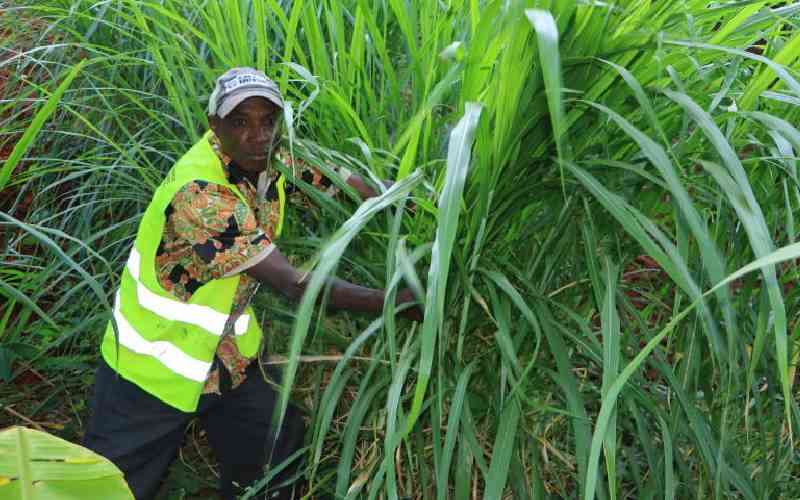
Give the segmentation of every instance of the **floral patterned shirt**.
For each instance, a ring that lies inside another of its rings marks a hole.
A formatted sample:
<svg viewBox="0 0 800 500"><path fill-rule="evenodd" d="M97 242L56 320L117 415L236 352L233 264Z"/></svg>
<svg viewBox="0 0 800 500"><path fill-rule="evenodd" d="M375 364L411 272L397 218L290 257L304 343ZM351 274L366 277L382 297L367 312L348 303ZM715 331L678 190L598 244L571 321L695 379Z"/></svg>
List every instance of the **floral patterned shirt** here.
<svg viewBox="0 0 800 500"><path fill-rule="evenodd" d="M199 180L188 183L178 191L165 211L167 219L156 257L157 276L162 287L181 301L188 301L196 290L211 280L240 274L240 281L234 296L233 306L215 355L230 373L231 387L235 388L246 378L245 370L253 358L242 356L235 343L232 327L244 311L259 287L258 281L243 272L267 256L275 248L273 242L280 216L278 193L275 185L279 174L274 168L259 175L258 186L254 186L230 158L221 150L219 141L212 132L208 139L221 161L228 181L236 186L245 199L246 204L228 187ZM295 168L296 175L318 188L333 194L337 191L329 179L322 177L319 171L299 160L292 160L284 149L275 153L282 162ZM203 393L219 393L219 368L214 368L209 375ZM285 190L290 201L298 201L301 193L287 182Z"/></svg>

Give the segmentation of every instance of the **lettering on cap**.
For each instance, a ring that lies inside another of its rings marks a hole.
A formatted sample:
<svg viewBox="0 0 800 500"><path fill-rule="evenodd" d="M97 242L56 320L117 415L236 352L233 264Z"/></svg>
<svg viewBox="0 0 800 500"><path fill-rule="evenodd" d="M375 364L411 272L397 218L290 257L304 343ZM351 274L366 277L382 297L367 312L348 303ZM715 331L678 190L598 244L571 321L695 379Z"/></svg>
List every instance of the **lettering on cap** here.
<svg viewBox="0 0 800 500"><path fill-rule="evenodd" d="M269 87L269 80L259 75L249 74L239 75L224 83L225 93L229 93L241 87L254 84L259 85L263 85Z"/></svg>

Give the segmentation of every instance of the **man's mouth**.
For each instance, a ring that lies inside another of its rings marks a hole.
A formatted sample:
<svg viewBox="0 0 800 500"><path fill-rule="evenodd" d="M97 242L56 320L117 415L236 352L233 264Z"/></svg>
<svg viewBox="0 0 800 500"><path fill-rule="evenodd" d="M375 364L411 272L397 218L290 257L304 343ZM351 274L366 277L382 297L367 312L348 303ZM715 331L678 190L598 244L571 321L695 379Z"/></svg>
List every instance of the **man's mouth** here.
<svg viewBox="0 0 800 500"><path fill-rule="evenodd" d="M266 148L260 148L249 152L248 155L250 158L259 160L266 159L269 155L269 149L265 147Z"/></svg>
<svg viewBox="0 0 800 500"><path fill-rule="evenodd" d="M272 150L269 144L265 144L265 145L253 148L248 152L248 156L254 159L259 159L257 160L265 159L269 156Z"/></svg>

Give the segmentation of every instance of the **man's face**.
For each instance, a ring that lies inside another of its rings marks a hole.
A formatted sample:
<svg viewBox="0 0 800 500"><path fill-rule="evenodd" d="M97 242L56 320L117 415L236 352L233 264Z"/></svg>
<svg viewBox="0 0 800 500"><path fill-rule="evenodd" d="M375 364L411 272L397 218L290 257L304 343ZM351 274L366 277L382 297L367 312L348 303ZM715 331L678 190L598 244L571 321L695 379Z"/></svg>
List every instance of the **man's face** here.
<svg viewBox="0 0 800 500"><path fill-rule="evenodd" d="M277 138L279 121L281 116L280 108L263 97L250 97L241 102L236 108L223 118L213 116L209 118L210 126L219 139L224 152L229 156L245 171L255 173L263 171L267 165L267 160L271 152L274 142Z"/></svg>

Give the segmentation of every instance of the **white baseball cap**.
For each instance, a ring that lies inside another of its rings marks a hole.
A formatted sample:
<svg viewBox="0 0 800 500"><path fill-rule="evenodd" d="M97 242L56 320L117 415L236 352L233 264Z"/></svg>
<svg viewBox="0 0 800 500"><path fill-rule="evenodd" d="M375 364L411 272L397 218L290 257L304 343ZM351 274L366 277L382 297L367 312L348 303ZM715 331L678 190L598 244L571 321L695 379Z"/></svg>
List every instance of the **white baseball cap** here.
<svg viewBox="0 0 800 500"><path fill-rule="evenodd" d="M217 79L215 87L209 99L208 108L208 114L211 116L215 115L222 118L229 114L235 107L247 98L257 96L265 98L283 110L284 106L283 100L277 84L266 76L264 72L248 67L237 67L227 71Z"/></svg>

